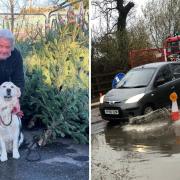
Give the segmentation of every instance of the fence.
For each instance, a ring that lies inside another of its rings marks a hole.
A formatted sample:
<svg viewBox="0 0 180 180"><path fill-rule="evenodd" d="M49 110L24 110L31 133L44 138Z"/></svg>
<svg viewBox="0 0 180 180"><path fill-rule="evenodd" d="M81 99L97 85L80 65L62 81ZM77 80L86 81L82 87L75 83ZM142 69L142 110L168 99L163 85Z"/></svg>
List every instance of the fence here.
<svg viewBox="0 0 180 180"><path fill-rule="evenodd" d="M98 74L91 77L91 89L92 99L94 99L100 96L98 95L101 93L105 94L103 93L105 93L112 88L112 81L115 75L120 72L125 73L125 70L120 70L116 71L109 73Z"/></svg>
<svg viewBox="0 0 180 180"><path fill-rule="evenodd" d="M12 30L17 38L24 38L32 34L33 34L35 38L38 34L41 35L45 35L48 30L57 27L57 25L64 25L68 23L72 23L77 24L82 27L86 34L88 34L88 12L83 6L83 1L81 0L77 0L77 1L70 3L63 3L56 7L52 9L47 7L48 11L46 9L40 13L36 12L39 9L34 8L34 14L33 12L29 13L28 9L26 9L20 13L0 13L0 28L7 28ZM75 5L79 5L75 8L74 7ZM79 9L76 8L79 7Z"/></svg>
<svg viewBox="0 0 180 180"><path fill-rule="evenodd" d="M13 21L10 13L0 13L0 28L7 28L13 30L16 37L19 38L23 38L27 37L32 30L35 29L36 31L40 29L42 34L45 34L45 32L46 16L47 15L38 13L26 14L14 13L13 16Z"/></svg>

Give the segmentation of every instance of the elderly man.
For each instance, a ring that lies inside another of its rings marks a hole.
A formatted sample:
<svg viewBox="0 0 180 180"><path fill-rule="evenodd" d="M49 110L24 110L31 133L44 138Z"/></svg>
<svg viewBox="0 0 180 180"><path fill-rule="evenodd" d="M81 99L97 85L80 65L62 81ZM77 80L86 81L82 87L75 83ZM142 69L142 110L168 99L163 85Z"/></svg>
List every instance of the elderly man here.
<svg viewBox="0 0 180 180"><path fill-rule="evenodd" d="M15 40L13 35L12 32L7 29L4 29L0 30L0 84L4 83L2 82L10 81L12 82L21 89L21 93L23 93L24 85L24 81L23 62L20 52L14 47L15 43ZM16 110L13 112L18 114L21 118L23 114L22 111L18 111L17 113Z"/></svg>
<svg viewBox="0 0 180 180"><path fill-rule="evenodd" d="M24 86L24 78L23 65L23 61L20 52L14 47L15 43L15 40L13 35L12 32L7 29L3 29L1 30L0 31L0 84L1 84L6 81L10 81L12 82L21 89L21 93L23 92Z"/></svg>

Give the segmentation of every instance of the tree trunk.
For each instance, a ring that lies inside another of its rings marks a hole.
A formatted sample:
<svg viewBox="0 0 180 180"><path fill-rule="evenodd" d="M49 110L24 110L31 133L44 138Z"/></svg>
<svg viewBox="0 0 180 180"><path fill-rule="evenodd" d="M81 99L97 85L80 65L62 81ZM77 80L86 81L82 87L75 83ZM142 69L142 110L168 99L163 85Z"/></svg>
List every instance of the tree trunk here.
<svg viewBox="0 0 180 180"><path fill-rule="evenodd" d="M10 6L11 20L11 31L14 32L14 7L15 6L14 2L15 4L14 0L10 0Z"/></svg>
<svg viewBox="0 0 180 180"><path fill-rule="evenodd" d="M128 68L128 49L129 51L128 44L128 38L126 30L126 24L127 16L130 10L134 7L134 3L132 2L128 2L128 4L124 6L124 0L117 0L117 7L116 7L118 11L119 17L118 16L117 29L118 30L117 32L118 50L120 55L119 60L119 65L117 66L123 66L124 68Z"/></svg>
<svg viewBox="0 0 180 180"><path fill-rule="evenodd" d="M132 8L134 7L134 3L133 2L129 2L126 6L123 6L124 0L117 0L117 7L116 7L118 11L119 16L118 19L117 28L118 26L118 31L122 31L125 30L126 26L126 22L127 16L129 12L131 9Z"/></svg>
<svg viewBox="0 0 180 180"><path fill-rule="evenodd" d="M124 67L126 70L128 67L128 61L129 45L128 36L126 30L122 31L118 31L117 34L118 48L119 56L117 64L118 67Z"/></svg>

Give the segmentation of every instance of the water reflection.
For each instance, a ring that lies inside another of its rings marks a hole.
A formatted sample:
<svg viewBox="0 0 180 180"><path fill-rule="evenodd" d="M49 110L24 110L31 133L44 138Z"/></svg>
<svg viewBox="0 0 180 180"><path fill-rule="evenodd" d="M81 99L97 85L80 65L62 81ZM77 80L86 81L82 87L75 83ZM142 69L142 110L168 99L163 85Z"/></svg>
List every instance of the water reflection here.
<svg viewBox="0 0 180 180"><path fill-rule="evenodd" d="M106 128L104 135L106 140L107 144L114 149L118 151L122 150L139 151L139 149L141 149L140 151L151 152L149 153L156 152L163 154L167 154L171 155L176 153L180 153L180 137L176 137L172 127L168 126L165 127L160 130L156 131L144 132L124 131L122 126L118 126L114 127L110 125Z"/></svg>
<svg viewBox="0 0 180 180"><path fill-rule="evenodd" d="M170 180L168 179L176 180L180 179L179 169L178 167L180 163L180 137L176 136L172 127L166 126L160 131L158 132L155 131L146 133L145 131L140 133L132 131L123 131L123 127L119 125L116 126L108 125L103 133L96 134L92 136L92 179L95 180L104 179L102 180L119 179L140 179L144 180L148 179L161 180Z"/></svg>

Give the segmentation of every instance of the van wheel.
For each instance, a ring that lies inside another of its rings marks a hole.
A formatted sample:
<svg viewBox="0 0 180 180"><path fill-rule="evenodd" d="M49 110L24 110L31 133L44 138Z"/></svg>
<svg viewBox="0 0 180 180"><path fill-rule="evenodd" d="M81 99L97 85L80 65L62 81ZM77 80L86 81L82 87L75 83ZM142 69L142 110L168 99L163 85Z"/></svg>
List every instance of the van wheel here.
<svg viewBox="0 0 180 180"><path fill-rule="evenodd" d="M149 113L153 111L155 109L151 106L146 106L143 111L143 113L144 115Z"/></svg>

